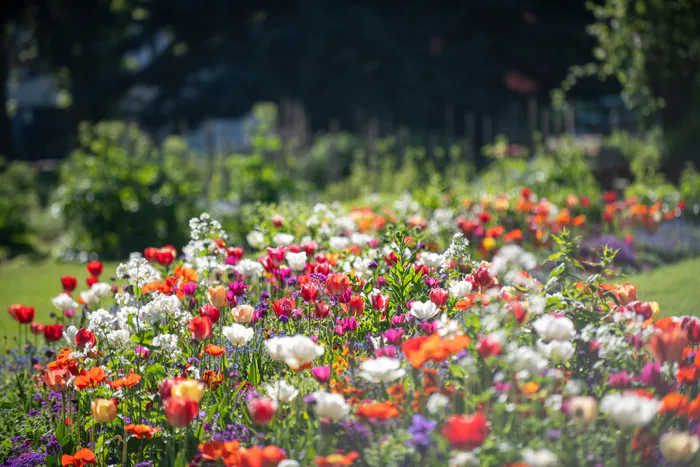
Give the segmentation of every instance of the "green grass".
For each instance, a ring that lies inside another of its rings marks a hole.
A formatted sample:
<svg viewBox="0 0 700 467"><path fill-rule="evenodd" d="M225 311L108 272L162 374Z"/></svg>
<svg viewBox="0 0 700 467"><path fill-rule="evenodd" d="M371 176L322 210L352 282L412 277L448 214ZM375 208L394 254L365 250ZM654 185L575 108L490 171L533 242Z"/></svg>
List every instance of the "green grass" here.
<svg viewBox="0 0 700 467"><path fill-rule="evenodd" d="M74 299L80 296L78 292L88 289L85 280L89 275L84 264L53 263L33 264L12 262L0 265L0 337L7 336L11 338L18 334L18 325L7 312L8 305L15 303L20 303L36 308L36 321L44 323L50 322L50 313L56 311L50 300L62 291L60 276L75 276L78 280L78 286L73 295ZM109 282L110 276L114 274L119 263L104 263L104 269L100 279L105 282Z"/></svg>
<svg viewBox="0 0 700 467"><path fill-rule="evenodd" d="M659 303L662 316L685 315L691 315L700 316L700 258L686 260L637 275L621 278L617 282L622 283L626 282L636 284L640 300L647 301L655 301Z"/></svg>

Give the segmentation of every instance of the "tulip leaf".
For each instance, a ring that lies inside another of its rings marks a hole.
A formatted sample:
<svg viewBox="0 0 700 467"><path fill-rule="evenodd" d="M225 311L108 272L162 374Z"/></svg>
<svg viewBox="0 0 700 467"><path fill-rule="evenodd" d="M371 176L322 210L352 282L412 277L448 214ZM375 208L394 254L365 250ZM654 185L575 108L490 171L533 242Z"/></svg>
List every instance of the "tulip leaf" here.
<svg viewBox="0 0 700 467"><path fill-rule="evenodd" d="M260 374L257 363L257 358L253 357L248 368L248 381L256 388L260 383L261 377L260 379Z"/></svg>

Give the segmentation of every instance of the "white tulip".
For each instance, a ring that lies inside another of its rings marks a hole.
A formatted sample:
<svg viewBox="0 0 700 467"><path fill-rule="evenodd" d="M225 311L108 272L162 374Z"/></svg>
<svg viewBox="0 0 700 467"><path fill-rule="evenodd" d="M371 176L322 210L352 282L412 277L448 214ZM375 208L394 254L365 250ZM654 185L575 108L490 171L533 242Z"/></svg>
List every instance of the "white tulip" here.
<svg viewBox="0 0 700 467"><path fill-rule="evenodd" d="M438 314L439 310L435 304L430 301L423 302L415 301L411 305L410 314L421 320L430 319Z"/></svg>
<svg viewBox="0 0 700 467"><path fill-rule="evenodd" d="M374 383L386 383L394 381L400 378L406 374L406 371L400 367L401 364L399 360L387 357L379 357L374 359L365 360L360 366L361 371L360 376Z"/></svg>
<svg viewBox="0 0 700 467"><path fill-rule="evenodd" d="M239 324L235 323L230 326L226 326L222 328L222 333L233 345L238 347L243 346L253 338L254 332L252 328L248 328Z"/></svg>

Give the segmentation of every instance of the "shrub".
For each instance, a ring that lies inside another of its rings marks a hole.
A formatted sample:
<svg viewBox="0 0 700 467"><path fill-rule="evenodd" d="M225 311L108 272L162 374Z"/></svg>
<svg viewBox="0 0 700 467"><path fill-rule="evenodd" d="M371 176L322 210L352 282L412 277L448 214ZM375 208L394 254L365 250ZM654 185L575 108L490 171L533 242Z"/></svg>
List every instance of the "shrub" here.
<svg viewBox="0 0 700 467"><path fill-rule="evenodd" d="M103 122L95 125L82 124L79 131L80 145L60 167L59 186L53 196L52 212L55 217L62 219L77 248L96 252L107 257L123 257L131 251L140 250L153 243L182 243L188 234L182 229L201 197L202 185L192 162L188 158L187 145L166 143L159 150L149 137L135 126L119 122Z"/></svg>
<svg viewBox="0 0 700 467"><path fill-rule="evenodd" d="M35 213L39 205L36 182L36 174L28 164L21 162L12 162L6 165L4 161L0 158L0 259L6 257L32 250L31 240L32 224L32 217Z"/></svg>

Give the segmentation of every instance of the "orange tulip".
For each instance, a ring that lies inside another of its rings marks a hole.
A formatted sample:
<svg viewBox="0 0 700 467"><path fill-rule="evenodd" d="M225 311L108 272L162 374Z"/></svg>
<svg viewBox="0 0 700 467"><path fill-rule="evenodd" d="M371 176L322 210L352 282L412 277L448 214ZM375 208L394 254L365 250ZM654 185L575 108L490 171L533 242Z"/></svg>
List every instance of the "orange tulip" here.
<svg viewBox="0 0 700 467"><path fill-rule="evenodd" d="M621 305L624 306L634 301L638 300L636 285L630 284L623 284L621 285L614 285L612 288L612 292L613 294Z"/></svg>
<svg viewBox="0 0 700 467"><path fill-rule="evenodd" d="M210 303L214 306L218 308L224 307L228 304L227 295L227 288L223 285L219 285L215 287L208 287L207 296Z"/></svg>
<svg viewBox="0 0 700 467"><path fill-rule="evenodd" d="M108 383L112 388L117 389L125 386L131 388L137 384L143 378L137 374L132 373L124 377L120 378Z"/></svg>
<svg viewBox="0 0 700 467"><path fill-rule="evenodd" d="M129 424L125 426L124 425L124 429L129 432L133 435L138 439L151 439L155 433L161 431L161 428L157 427L152 427L147 425L139 424Z"/></svg>
<svg viewBox="0 0 700 467"><path fill-rule="evenodd" d="M86 465L90 465L97 464L97 461L93 452L90 449L84 448L78 451L73 455L63 455L61 459L62 466L69 466L82 467Z"/></svg>
<svg viewBox="0 0 700 467"><path fill-rule="evenodd" d="M359 454L354 451L344 455L336 453L325 457L321 457L319 456L315 458L315 463L317 467L334 467L351 466L355 460L359 458Z"/></svg>
<svg viewBox="0 0 700 467"><path fill-rule="evenodd" d="M80 391L86 388L94 388L106 380L106 377L102 368L98 367L92 367L89 371L77 376L74 381L74 385L76 390Z"/></svg>
<svg viewBox="0 0 700 467"><path fill-rule="evenodd" d="M655 333L650 339L648 343L649 349L657 361L662 362L678 362L682 360L684 346L685 347L688 342L687 330L682 329L676 323L676 326L670 326L664 329L657 329Z"/></svg>
<svg viewBox="0 0 700 467"><path fill-rule="evenodd" d="M68 390L68 381L72 376L69 370L63 368L58 369L50 370L43 374L42 378L46 385L53 391L58 392L62 392Z"/></svg>
<svg viewBox="0 0 700 467"><path fill-rule="evenodd" d="M215 357L219 357L223 355L225 352L225 348L223 347L211 344L207 344L205 348L206 353Z"/></svg>

